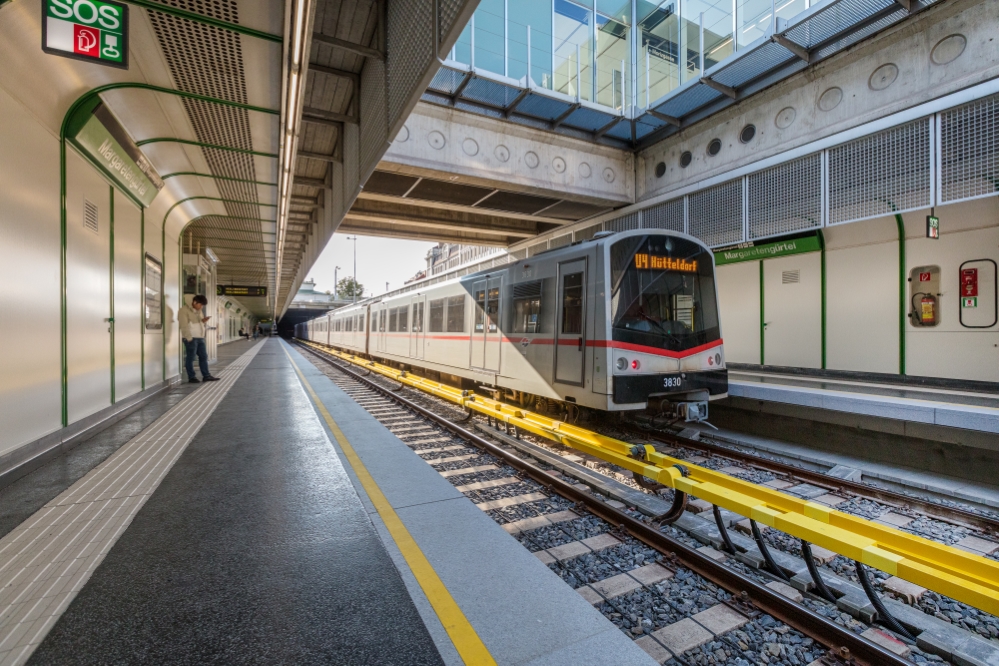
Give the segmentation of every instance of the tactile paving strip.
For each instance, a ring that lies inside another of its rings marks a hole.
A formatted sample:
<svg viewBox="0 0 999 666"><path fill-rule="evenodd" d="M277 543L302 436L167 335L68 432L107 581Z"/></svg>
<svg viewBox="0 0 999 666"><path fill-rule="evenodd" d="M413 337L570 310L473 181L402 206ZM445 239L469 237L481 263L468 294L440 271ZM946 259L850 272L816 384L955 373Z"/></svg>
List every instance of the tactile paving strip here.
<svg viewBox="0 0 999 666"><path fill-rule="evenodd" d="M0 666L11 666L25 663L91 576L114 544L260 349L262 342L247 351L219 374L221 381L200 387L103 462L0 540Z"/></svg>

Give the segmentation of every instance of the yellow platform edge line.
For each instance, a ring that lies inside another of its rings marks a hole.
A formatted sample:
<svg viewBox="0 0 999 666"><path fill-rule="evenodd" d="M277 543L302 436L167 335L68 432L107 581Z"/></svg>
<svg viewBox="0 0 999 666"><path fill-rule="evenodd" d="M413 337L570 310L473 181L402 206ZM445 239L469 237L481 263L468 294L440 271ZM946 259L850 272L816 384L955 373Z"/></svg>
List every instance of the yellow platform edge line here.
<svg viewBox="0 0 999 666"><path fill-rule="evenodd" d="M955 548L846 514L820 505L660 454L650 455L651 461L640 461L627 456L630 444L478 395L471 399L461 390L429 380L310 341L301 341L306 345L398 382L433 394L468 409L492 416L530 432L653 478L671 487L683 486L688 493L716 500L719 505L744 515L751 515L764 508L781 513L783 531L800 538L811 536L816 544L842 554L847 550L857 559L896 576L903 569L906 575L919 574L914 582L993 614L999 614L999 564ZM673 462L680 462L690 470L692 478L675 479L668 470ZM748 495L734 502L725 499L742 493ZM765 524L774 526L774 520L761 516ZM830 534L820 536L814 529Z"/></svg>
<svg viewBox="0 0 999 666"><path fill-rule="evenodd" d="M497 663L442 581L381 490L332 416L326 408L288 351L284 349L301 382L342 449L359 480L438 617L460 656L466 664L489 665Z"/></svg>

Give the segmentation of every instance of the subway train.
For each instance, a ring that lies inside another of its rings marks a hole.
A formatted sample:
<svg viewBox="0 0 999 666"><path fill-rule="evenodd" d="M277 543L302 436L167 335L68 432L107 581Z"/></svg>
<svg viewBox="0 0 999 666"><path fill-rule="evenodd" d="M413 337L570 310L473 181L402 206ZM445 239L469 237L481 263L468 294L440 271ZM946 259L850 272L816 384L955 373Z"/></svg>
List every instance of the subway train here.
<svg viewBox="0 0 999 666"><path fill-rule="evenodd" d="M583 408L605 411L651 410L682 421L706 420L709 401L727 396L728 380L720 324L713 252L697 239L679 232L641 230L616 233L602 232L592 238L484 271L360 302L295 326L297 337L393 365L430 378L477 389L540 411L562 410L575 418Z"/></svg>

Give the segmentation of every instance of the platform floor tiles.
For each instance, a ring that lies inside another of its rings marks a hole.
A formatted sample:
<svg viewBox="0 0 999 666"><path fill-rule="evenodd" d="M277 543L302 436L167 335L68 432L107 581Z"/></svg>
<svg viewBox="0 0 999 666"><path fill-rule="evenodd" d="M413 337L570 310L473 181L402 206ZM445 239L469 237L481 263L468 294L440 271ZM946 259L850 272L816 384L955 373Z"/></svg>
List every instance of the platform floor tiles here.
<svg viewBox="0 0 999 666"><path fill-rule="evenodd" d="M502 664L650 664L650 658L515 540L285 342L274 339L251 345L219 374L224 380L195 389L102 460L91 451L91 469L81 476L83 461L57 483L50 469L47 487L18 505L23 518L0 539L0 664L205 663L458 664L469 635L480 641L488 657ZM416 551L428 566L412 567ZM454 633L462 617L469 634ZM440 586L427 586L428 569Z"/></svg>

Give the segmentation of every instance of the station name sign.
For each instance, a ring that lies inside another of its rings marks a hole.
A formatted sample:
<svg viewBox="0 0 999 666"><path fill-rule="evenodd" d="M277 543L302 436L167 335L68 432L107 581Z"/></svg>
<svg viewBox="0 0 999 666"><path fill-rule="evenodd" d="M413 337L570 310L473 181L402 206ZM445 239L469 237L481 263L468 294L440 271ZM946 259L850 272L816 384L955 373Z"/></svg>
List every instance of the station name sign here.
<svg viewBox="0 0 999 666"><path fill-rule="evenodd" d="M761 244L750 243L722 249L715 251L715 265L722 265L747 261L766 259L797 254L818 251L822 248L817 234L804 237Z"/></svg>
<svg viewBox="0 0 999 666"><path fill-rule="evenodd" d="M42 48L44 52L124 69L128 69L128 5L106 0L42 0Z"/></svg>
<svg viewBox="0 0 999 666"><path fill-rule="evenodd" d="M81 109L71 121L69 135L73 143L104 171L126 192L143 206L149 206L164 184L149 161L106 106L99 102L95 107Z"/></svg>
<svg viewBox="0 0 999 666"><path fill-rule="evenodd" d="M248 286L226 285L217 285L216 290L218 296L234 296L257 297L267 297L267 287L263 286Z"/></svg>
<svg viewBox="0 0 999 666"><path fill-rule="evenodd" d="M635 268L642 270L662 270L680 272L697 273L697 260L689 261L682 258L675 258L666 256L652 255L644 253L636 253L634 256L634 262Z"/></svg>

